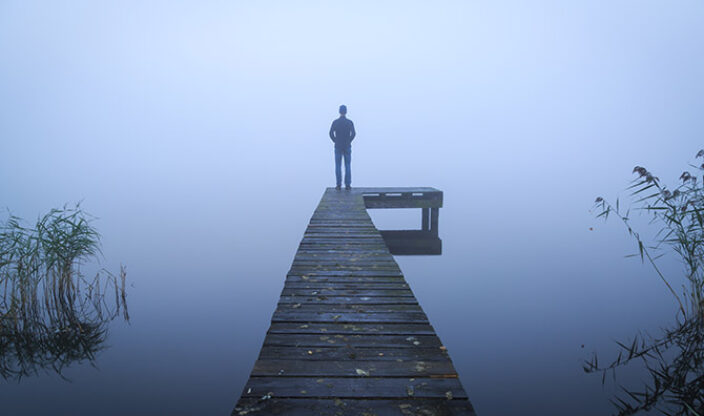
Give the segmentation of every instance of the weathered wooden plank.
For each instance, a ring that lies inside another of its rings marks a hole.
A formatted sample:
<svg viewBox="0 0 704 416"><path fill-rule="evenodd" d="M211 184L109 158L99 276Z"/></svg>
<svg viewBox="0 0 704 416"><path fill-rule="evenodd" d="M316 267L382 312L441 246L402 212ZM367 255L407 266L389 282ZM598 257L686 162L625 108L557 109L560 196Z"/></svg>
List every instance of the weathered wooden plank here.
<svg viewBox="0 0 704 416"><path fill-rule="evenodd" d="M318 265L345 265L358 266L383 267L398 269L400 270L396 262L371 258L354 257L344 258L340 257L336 258L315 258L312 257L308 258L298 258L292 263L295 265L309 264Z"/></svg>
<svg viewBox="0 0 704 416"><path fill-rule="evenodd" d="M330 297L323 295L317 296L281 296L279 304L338 304L343 303L353 305L382 304L418 304L417 300L413 297L378 297L356 296L352 297L338 296L332 296Z"/></svg>
<svg viewBox="0 0 704 416"><path fill-rule="evenodd" d="M419 398L444 398L449 397L466 399L467 396L457 378L387 378L365 377L343 378L319 377L288 377L283 375L271 377L251 377L245 387L243 397L261 397L270 393L271 397L331 398L388 398L401 399L410 397Z"/></svg>
<svg viewBox="0 0 704 416"><path fill-rule="evenodd" d="M294 272L308 273L315 272L349 271L353 273L358 272L363 272L364 270L392 272L398 270L397 268L370 266L360 267L362 266L342 265L327 265L312 264L308 265L293 265L289 271Z"/></svg>
<svg viewBox="0 0 704 416"><path fill-rule="evenodd" d="M333 296L348 297L356 296L363 297L410 297L414 298L413 294L410 290L394 289L371 289L367 290L361 289L343 289L337 290L324 288L318 289L301 289L284 287L281 294L284 296L325 296L329 297Z"/></svg>
<svg viewBox="0 0 704 416"><path fill-rule="evenodd" d="M327 250L319 253L308 251L303 252L298 250L295 260L331 260L338 261L342 260L353 261L370 260L368 261L396 262L388 258L388 253L376 252L370 253L369 250L360 250L356 252L346 251L345 253L337 252L331 253Z"/></svg>
<svg viewBox="0 0 704 416"><path fill-rule="evenodd" d="M375 243L373 244L367 244L364 246L358 246L358 245L346 247L342 246L339 244L330 244L326 245L322 244L299 244L298 253L301 254L342 254L344 255L361 253L380 254L385 253L384 247L379 243Z"/></svg>
<svg viewBox="0 0 704 416"><path fill-rule="evenodd" d="M442 202L431 199L422 199L406 201L401 197L395 198L375 198L368 198L365 203L367 208L375 209L384 208L429 208L434 209L442 206Z"/></svg>
<svg viewBox="0 0 704 416"><path fill-rule="evenodd" d="M421 187L417 186L415 187L358 187L354 188L355 192L360 193L363 195L377 194L381 193L388 194L392 194L409 193L413 194L424 193L437 193L441 194L443 192L433 187ZM333 191L329 187L326 191Z"/></svg>
<svg viewBox="0 0 704 416"><path fill-rule="evenodd" d="M373 246L380 244L380 234L371 234L360 233L364 235L357 236L353 235L342 235L331 230L327 232L315 233L305 233L301 242L316 242L316 243L329 241L333 244L337 245L350 244L361 244Z"/></svg>
<svg viewBox="0 0 704 416"><path fill-rule="evenodd" d="M293 262L292 261L293 267L312 266L333 266L333 270L337 270L339 266L350 266L361 267L361 269L359 270L384 268L401 271L398 265L394 262L381 261L372 259L341 259L300 259Z"/></svg>
<svg viewBox="0 0 704 416"><path fill-rule="evenodd" d="M379 267L381 266L398 268L398 264L394 261L387 259L364 258L360 257L352 257L344 258L340 257L322 258L315 258L311 257L309 258L302 257L294 259L294 264L299 263L307 263L330 264L334 265L338 264L353 263L357 265L362 264L366 266L375 266Z"/></svg>
<svg viewBox="0 0 704 416"><path fill-rule="evenodd" d="M374 239L378 238L378 230L374 228L360 227L353 224L343 224L341 223L334 226L320 226L310 225L304 233L304 237L311 239L333 239L337 242L339 238L348 238L352 237L352 234L363 234L364 237L368 237ZM327 237L318 234L327 234ZM364 240L364 242L369 242L368 240Z"/></svg>
<svg viewBox="0 0 704 416"><path fill-rule="evenodd" d="M343 416L475 416L472 406L467 399L419 399L407 398L402 400L322 399L278 398L274 396L263 400L259 398L245 398L240 401L234 411L232 416L259 415L275 415L298 416L328 415Z"/></svg>
<svg viewBox="0 0 704 416"><path fill-rule="evenodd" d="M330 237L326 238L321 236L311 237L304 237L301 243L302 245L311 244L318 244L329 245L337 247L352 246L358 246L381 247L385 245L382 235L372 238L356 238L358 239L350 238L342 238L338 239L331 235Z"/></svg>
<svg viewBox="0 0 704 416"><path fill-rule="evenodd" d="M325 276L315 275L311 276L303 275L288 275L286 279L286 283L293 282L324 283L381 283L385 282L392 283L397 283L401 282L406 283L404 278L396 276L343 276L345 277L337 276Z"/></svg>
<svg viewBox="0 0 704 416"><path fill-rule="evenodd" d="M265 338L264 345L272 346L315 347L322 347L339 345L341 346L348 345L354 347L399 348L438 348L442 346L437 336L431 335L414 335L410 336L400 335L377 335L361 334L346 335L342 334L334 335L285 334L268 334Z"/></svg>
<svg viewBox="0 0 704 416"><path fill-rule="evenodd" d="M403 278L403 274L398 270L391 271L365 270L353 271L332 270L328 271L312 271L300 273L290 271L287 275L292 276L324 277L398 277Z"/></svg>
<svg viewBox="0 0 704 416"><path fill-rule="evenodd" d="M400 304L394 303L352 304L342 302L336 303L290 303L278 304L275 312L279 312L286 313L290 312L299 313L325 313L348 314L374 314L395 313L399 312L408 313L424 313L417 303L405 303ZM340 297L331 297L335 299Z"/></svg>
<svg viewBox="0 0 704 416"><path fill-rule="evenodd" d="M386 290L405 290L409 288L408 284L403 281L391 282L365 282L363 283L357 282L297 282L286 281L285 286L286 288L295 289L309 289L313 290L317 289L342 290L360 289L367 290L385 289Z"/></svg>
<svg viewBox="0 0 704 416"><path fill-rule="evenodd" d="M343 269L356 270L360 270L369 269L373 270L377 269L399 270L398 266L394 263L389 263L370 261L351 261L345 260L331 261L303 260L298 261L294 261L292 265L292 269L298 269L307 268L311 270L319 270L325 268L329 268L335 270Z"/></svg>
<svg viewBox="0 0 704 416"><path fill-rule="evenodd" d="M366 229L374 226L370 223L369 218L359 217L349 219L325 217L321 214L320 216L312 218L308 225L312 228L328 228L345 227L350 226L354 229ZM347 210L343 206L342 210ZM306 228L307 231L310 228Z"/></svg>
<svg viewBox="0 0 704 416"><path fill-rule="evenodd" d="M365 323L427 323L428 321L424 313L328 313L306 312L286 312L276 311L272 318L272 322L321 322L344 323L352 323L356 322Z"/></svg>
<svg viewBox="0 0 704 416"><path fill-rule="evenodd" d="M303 251L306 253L328 253L332 251L347 251L351 255L364 252L368 250L371 251L382 250L388 250L385 241L383 247L378 244L368 245L335 245L311 244L299 245L298 249Z"/></svg>
<svg viewBox="0 0 704 416"><path fill-rule="evenodd" d="M325 238L318 236L309 236L301 240L298 246L310 246L307 248L319 247L323 249L327 247L344 247L346 246L353 249L359 246L372 247L376 249L381 248L383 239L367 239L363 240L357 239L339 239L332 237Z"/></svg>
<svg viewBox="0 0 704 416"><path fill-rule="evenodd" d="M271 333L326 334L367 334L390 335L434 335L434 329L429 324L413 323L402 324L386 323L353 323L349 324L329 323L272 323L268 332Z"/></svg>
<svg viewBox="0 0 704 416"><path fill-rule="evenodd" d="M282 357L291 360L369 360L390 361L396 362L403 361L437 361L450 360L446 351L439 348L417 348L359 347L344 346L340 347L291 347L269 346L264 345L260 352L259 359L282 359Z"/></svg>
<svg viewBox="0 0 704 416"><path fill-rule="evenodd" d="M311 361L296 360L262 359L257 360L252 371L251 376L279 376L316 377L320 376L335 377L405 377L457 378L456 371L449 360L437 361L387 361L351 359L347 358L342 360L328 361L319 360Z"/></svg>

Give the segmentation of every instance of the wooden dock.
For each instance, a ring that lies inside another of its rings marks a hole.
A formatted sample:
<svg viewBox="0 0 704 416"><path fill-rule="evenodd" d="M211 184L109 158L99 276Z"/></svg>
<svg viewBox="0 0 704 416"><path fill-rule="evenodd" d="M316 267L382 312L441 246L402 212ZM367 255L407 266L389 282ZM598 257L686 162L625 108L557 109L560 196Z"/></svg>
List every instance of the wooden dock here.
<svg viewBox="0 0 704 416"><path fill-rule="evenodd" d="M373 224L365 208L422 208L422 228L414 233L430 241L429 249L437 248L438 210L442 203L442 192L432 188L355 188L350 191L327 188L308 225L289 272L263 347L232 415L353 415L358 416L415 415L475 415L446 350L406 282L381 233Z"/></svg>

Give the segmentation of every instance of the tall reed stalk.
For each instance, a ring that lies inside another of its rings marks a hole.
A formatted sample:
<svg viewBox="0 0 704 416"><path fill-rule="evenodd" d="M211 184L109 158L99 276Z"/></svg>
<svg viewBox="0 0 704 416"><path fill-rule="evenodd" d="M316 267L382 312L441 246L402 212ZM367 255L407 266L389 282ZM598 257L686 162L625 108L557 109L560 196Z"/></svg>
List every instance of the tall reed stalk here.
<svg viewBox="0 0 704 416"><path fill-rule="evenodd" d="M623 212L617 199L615 206L600 197L595 200L599 210L598 217L616 216L625 226L636 242L640 259L650 264L677 304L678 312L672 327L666 329L658 336L638 335L631 342L618 343L620 350L616 360L605 366L599 366L596 354L584 367L587 373L602 372L602 383L607 373L614 373L618 367L640 363L649 375L649 381L642 390L632 390L622 386L623 394L613 399L618 415L629 415L651 410L666 415L685 415L704 416L704 164L691 166L695 173L683 172L678 185L672 189L661 183L660 179L643 167L636 166L633 171L638 176L629 188L635 208L650 215L652 223L659 228L652 244L647 244L631 225L630 216L631 208ZM679 293L675 288L674 281L662 272L656 260L668 252L675 252L684 266L684 285ZM704 149L696 154L696 159L704 158Z"/></svg>
<svg viewBox="0 0 704 416"><path fill-rule="evenodd" d="M19 218L12 216L5 222L0 224L0 377L17 378L36 373L40 369L53 369L60 373L65 366L75 361L92 360L106 338L108 322L121 315L125 320L130 320L126 303L125 280L126 274L123 266L117 275L101 269L93 278L86 278L81 269L84 264L98 261L100 254L100 236L91 223L91 218L78 207L53 210L41 217L33 227L24 226Z"/></svg>

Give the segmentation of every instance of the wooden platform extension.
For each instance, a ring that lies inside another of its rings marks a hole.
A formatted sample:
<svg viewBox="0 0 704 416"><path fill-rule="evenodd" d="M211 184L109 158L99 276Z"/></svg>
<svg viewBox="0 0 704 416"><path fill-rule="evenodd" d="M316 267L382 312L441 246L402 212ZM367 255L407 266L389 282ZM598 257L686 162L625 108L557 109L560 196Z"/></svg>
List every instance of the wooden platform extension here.
<svg viewBox="0 0 704 416"><path fill-rule="evenodd" d="M327 188L313 215L295 256L261 351L232 415L353 415L357 416L416 415L475 415L446 350L406 282L400 269L368 214L365 208L412 207L423 209L423 231L437 230L437 211L428 216L442 204L442 192L431 188L354 188L350 191Z"/></svg>

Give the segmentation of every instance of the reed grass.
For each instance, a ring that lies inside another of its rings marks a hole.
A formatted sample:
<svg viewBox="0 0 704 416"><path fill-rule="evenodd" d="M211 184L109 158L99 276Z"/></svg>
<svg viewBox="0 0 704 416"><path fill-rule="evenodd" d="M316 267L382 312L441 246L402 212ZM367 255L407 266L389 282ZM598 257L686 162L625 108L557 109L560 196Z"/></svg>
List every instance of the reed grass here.
<svg viewBox="0 0 704 416"><path fill-rule="evenodd" d="M34 226L25 226L19 218L11 215L0 227L0 376L9 379L35 374L41 369L53 369L60 374L63 368L73 362L94 359L106 339L108 323L119 315L129 321L125 287L126 272L123 266L116 276L103 268L90 279L81 271L84 264L97 262L101 255L99 234L91 224L93 218L77 206L73 208L53 209L38 219Z"/></svg>
<svg viewBox="0 0 704 416"><path fill-rule="evenodd" d="M636 390L621 386L623 393L612 400L619 416L653 411L665 415L683 415L704 416L704 162L700 165L690 164L696 173L683 172L676 187L670 189L648 170L637 165L632 172L638 175L629 188L635 210L647 213L658 230L653 242L647 243L631 225L630 215L632 208L622 211L618 198L614 206L601 197L596 199L596 205L599 209L597 216L606 219L614 215L623 223L637 244L637 254L643 262L650 264L676 302L678 309L674 324L656 337L645 333L636 336L629 342L618 344L620 350L616 359L606 366L599 366L597 356L586 362L584 368L587 373L601 373L604 384L608 372L615 376L616 368L641 364L645 369L650 378L642 389ZM684 285L679 293L675 288L674 280L662 272L657 260L667 252L675 252L684 266ZM704 158L704 149L697 153L695 160Z"/></svg>

